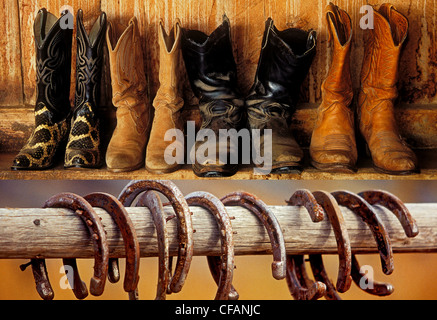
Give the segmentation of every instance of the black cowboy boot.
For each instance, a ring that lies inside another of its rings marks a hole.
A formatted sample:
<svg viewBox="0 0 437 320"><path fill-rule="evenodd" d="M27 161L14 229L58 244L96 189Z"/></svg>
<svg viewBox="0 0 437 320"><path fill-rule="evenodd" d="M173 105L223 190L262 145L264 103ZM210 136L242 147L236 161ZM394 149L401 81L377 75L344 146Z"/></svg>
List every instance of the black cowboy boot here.
<svg viewBox="0 0 437 320"><path fill-rule="evenodd" d="M106 22L106 15L103 11L91 30L89 35L87 34L83 24L83 11L79 9L77 15L77 44L75 105L71 122L71 128L66 149L64 164L66 168L72 167L99 168L102 164L102 157L100 147L100 131L99 118L97 112L99 104L101 74L103 57L103 50L105 42Z"/></svg>
<svg viewBox="0 0 437 320"><path fill-rule="evenodd" d="M60 24L62 17L58 19L45 9L40 9L37 14L34 24L34 33L36 48L36 78L37 98L35 108L35 127L30 137L13 162L12 169L45 169L51 167L56 153L60 146L65 142L68 132L68 120L71 109L69 99L71 67L71 54L72 30L67 28L61 28ZM69 12L64 11L62 16Z"/></svg>
<svg viewBox="0 0 437 320"><path fill-rule="evenodd" d="M299 168L299 163L303 157L303 152L293 137L290 127L292 115L299 97L300 87L308 72L316 52L316 31L307 32L299 29L291 28L282 31L278 31L270 17L266 22L259 61L254 83L246 100L248 119L248 125L251 130L260 129L260 150L264 150L264 129L272 129L272 148L271 152L272 160L272 173L286 173Z"/></svg>
<svg viewBox="0 0 437 320"><path fill-rule="evenodd" d="M192 90L199 100L199 107L203 122L200 129L210 129L215 135L215 139L208 139L196 142L192 151L192 159L194 155L193 170L196 175L203 177L210 177L231 176L237 172L239 152L238 143L232 139L223 139L219 143L219 129L232 129L239 130L242 123L243 108L244 104L237 90L237 77L236 66L233 54L230 36L230 21L224 14L222 24L208 36L201 31L183 29L182 38L182 52ZM208 155L204 157L204 150L208 150ZM215 151L213 155L209 154L211 150Z"/></svg>

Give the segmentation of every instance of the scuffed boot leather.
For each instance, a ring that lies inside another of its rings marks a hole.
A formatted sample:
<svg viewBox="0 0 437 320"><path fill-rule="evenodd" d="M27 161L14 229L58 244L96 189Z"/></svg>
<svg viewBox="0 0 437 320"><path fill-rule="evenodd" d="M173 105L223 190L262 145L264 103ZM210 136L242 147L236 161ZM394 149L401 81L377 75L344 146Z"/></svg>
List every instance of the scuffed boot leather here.
<svg viewBox="0 0 437 320"><path fill-rule="evenodd" d="M163 21L161 19L159 27L159 37L160 57L159 78L160 86L154 99L153 104L155 109L154 118L146 153L146 169L151 172L158 173L166 173L171 172L177 169L184 160L178 158L175 164L167 164L165 157L165 151L170 144L175 144L180 143L180 146L183 150L184 141L165 141L164 137L167 131L173 129L183 130L183 123L179 111L183 106L184 102L181 93L181 76L180 72L181 62L181 52L180 48L181 30L179 19L168 36L164 29Z"/></svg>
<svg viewBox="0 0 437 320"><path fill-rule="evenodd" d="M37 97L35 107L35 127L27 142L13 161L12 169L46 169L53 166L55 156L65 145L68 133L71 108L69 100L71 68L71 54L72 30L67 28L61 28L60 24L61 18L57 18L44 8L38 11L34 24L34 33L36 49L36 81ZM65 10L62 15L67 14Z"/></svg>
<svg viewBox="0 0 437 320"><path fill-rule="evenodd" d="M150 125L150 110L147 99L147 88L143 62L143 56L136 17L133 17L126 28L123 26L109 22L107 30L107 43L109 54L112 91L112 102L117 109L116 114L117 124L109 143L106 155L106 162L109 170L116 172L129 171L137 169L144 166L145 147L147 142Z"/></svg>
<svg viewBox="0 0 437 320"><path fill-rule="evenodd" d="M316 31L308 31L292 28L280 31L275 27L273 21L270 17L266 22L261 51L254 83L246 100L249 129L261 130L261 141L260 150L264 150L263 129L272 129L272 173L286 173L296 170L300 170L300 162L303 157L303 151L293 137L290 126L292 117L299 95L301 85L307 75L316 52Z"/></svg>
<svg viewBox="0 0 437 320"><path fill-rule="evenodd" d="M233 54L230 36L230 23L228 18L224 15L222 24L208 36L202 32L195 30L182 29L182 49L184 60L192 90L199 100L199 107L202 118L201 129L211 129L215 134L216 139L205 139L205 141L196 141L191 153L194 160L192 168L195 174L201 177L211 177L230 176L236 173L238 169L239 145L231 140L220 144L219 137L219 129L234 129L238 131L242 124L243 110L244 104L237 90L237 77L236 66ZM197 156L199 150L214 150L216 155L209 155L199 162ZM222 162L219 158L220 151L227 160ZM230 161L236 157L237 161Z"/></svg>
<svg viewBox="0 0 437 320"><path fill-rule="evenodd" d="M383 4L378 11L374 11L374 29L369 31L369 36L365 48L361 77L361 89L358 100L360 130L366 141L370 150L373 162L377 170L390 174L409 174L417 172L417 159L414 153L404 142L399 134L395 118L394 102L398 95L397 86L399 60L402 46L407 36L408 30L408 20L390 4Z"/></svg>
<svg viewBox="0 0 437 320"><path fill-rule="evenodd" d="M354 172L357 159L357 152L354 128L354 113L351 107L351 103L353 99L353 93L350 69L350 48L352 36L351 21L349 15L343 10L332 4L328 4L327 9L326 17L328 24L329 36L333 43L333 56L330 68L327 76L322 85L322 102L318 109L318 118L311 138L310 153L313 165L320 170L340 172Z"/></svg>
<svg viewBox="0 0 437 320"><path fill-rule="evenodd" d="M83 24L83 13L81 9L77 12L77 45L75 107L73 113L72 123L65 154L64 167L98 168L102 165L102 161L100 141L100 122L97 110L99 106L100 87L104 45L105 41L106 25L106 14L102 13L93 26L88 37Z"/></svg>

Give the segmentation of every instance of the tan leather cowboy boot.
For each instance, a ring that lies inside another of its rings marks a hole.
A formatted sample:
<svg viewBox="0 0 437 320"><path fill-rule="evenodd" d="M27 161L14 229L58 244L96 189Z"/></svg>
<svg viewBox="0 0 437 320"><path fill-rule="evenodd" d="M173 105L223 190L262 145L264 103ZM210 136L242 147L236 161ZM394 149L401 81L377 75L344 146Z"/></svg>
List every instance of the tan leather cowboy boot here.
<svg viewBox="0 0 437 320"><path fill-rule="evenodd" d="M168 36L164 29L163 21L161 19L159 27L159 37L160 57L159 78L160 86L153 102L155 110L154 118L146 153L146 169L151 172L158 173L167 173L176 170L180 165L184 159L176 159L176 163L171 164L167 163L165 154L167 147L171 144L180 143L183 150L184 141L165 141L164 138L167 131L173 129L183 130L183 123L179 111L183 106L184 102L181 96L180 83L181 53L180 46L181 32L180 21L178 20Z"/></svg>
<svg viewBox="0 0 437 320"><path fill-rule="evenodd" d="M396 86L398 79L398 66L402 45L407 37L408 29L408 20L390 4L382 4L378 12L374 11L374 29L369 31L369 37L366 44L361 75L361 89L358 100L358 112L360 129L369 147L374 165L377 170L390 174L410 174L418 171L417 166L417 159L414 153L404 142L399 134L395 118L394 101L398 95Z"/></svg>
<svg viewBox="0 0 437 320"><path fill-rule="evenodd" d="M106 162L109 170L116 172L129 171L137 169L144 165L144 156L149 130L150 110L146 96L147 88L143 62L143 56L136 17L133 17L126 28L120 25L109 23L106 36L109 56L112 90L112 102L117 109L116 114L117 124L109 143L106 155Z"/></svg>
<svg viewBox="0 0 437 320"><path fill-rule="evenodd" d="M326 20L327 18L330 39L333 43L333 56L330 68L327 76L322 86L322 102L318 109L318 118L312 136L310 148L310 153L313 165L320 170L342 172L350 172L355 170L355 166L357 159L357 153L354 129L354 113L350 105L353 99L353 93L350 69L350 48L352 36L351 21L349 15L344 11L331 3L327 6Z"/></svg>

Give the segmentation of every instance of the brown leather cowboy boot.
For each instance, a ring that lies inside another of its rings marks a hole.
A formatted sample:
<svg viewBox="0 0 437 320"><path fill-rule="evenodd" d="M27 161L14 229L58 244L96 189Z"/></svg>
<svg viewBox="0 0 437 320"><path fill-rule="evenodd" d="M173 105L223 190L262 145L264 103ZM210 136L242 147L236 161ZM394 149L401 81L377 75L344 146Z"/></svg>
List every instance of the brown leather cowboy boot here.
<svg viewBox="0 0 437 320"><path fill-rule="evenodd" d="M350 105L353 99L352 83L350 69L350 47L352 36L351 21L349 16L345 11L330 3L326 9L326 17L328 24L329 36L333 43L333 56L330 69L326 78L322 86L322 102L318 109L318 118L312 136L310 148L310 153L313 165L320 170L342 172L347 172L354 171L357 158L357 153L354 129L354 113Z"/></svg>
<svg viewBox="0 0 437 320"><path fill-rule="evenodd" d="M171 144L180 143L183 150L184 141L165 141L164 137L167 131L173 129L183 130L183 123L179 111L183 106L184 102L181 96L180 83L181 53L180 47L181 33L180 21L178 20L168 36L164 29L163 21L161 19L159 27L159 37L160 57L159 78L160 86L153 102L155 110L154 118L146 153L146 169L151 172L158 173L167 173L176 170L185 158L177 159L176 163L171 164L167 163L165 155L167 147Z"/></svg>
<svg viewBox="0 0 437 320"><path fill-rule="evenodd" d="M408 19L389 4L383 4L378 11L374 11L374 29L370 31L365 49L361 77L361 89L358 100L358 112L360 129L369 147L374 165L377 170L390 174L410 174L418 171L416 157L412 150L408 147L399 135L395 118L394 101L398 95L396 86L398 79L398 66L402 45L407 37L408 29Z"/></svg>
<svg viewBox="0 0 437 320"><path fill-rule="evenodd" d="M137 169L144 165L144 154L149 131L150 109L148 106L146 94L147 90L146 80L144 72L143 60L143 56L137 24L137 19L133 17L126 28L117 24L108 23L107 32L107 43L109 56L112 90L112 101L117 110L116 112L117 124L109 143L106 155L106 162L109 170L116 172L129 171Z"/></svg>

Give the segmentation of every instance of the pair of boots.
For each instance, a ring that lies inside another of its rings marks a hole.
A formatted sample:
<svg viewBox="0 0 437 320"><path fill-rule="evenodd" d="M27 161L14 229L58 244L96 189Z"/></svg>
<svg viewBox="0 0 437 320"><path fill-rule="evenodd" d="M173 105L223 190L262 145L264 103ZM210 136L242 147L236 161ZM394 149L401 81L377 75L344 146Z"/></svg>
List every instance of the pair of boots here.
<svg viewBox="0 0 437 320"><path fill-rule="evenodd" d="M69 100L71 67L72 28L68 28L63 21L69 13L65 10L59 19L44 8L38 11L34 24L34 33L36 48L36 78L37 96L35 108L35 127L26 144L15 158L11 169L47 169L54 165L57 152L62 151L67 141L64 160L64 167L98 167L102 165L100 145L99 119L97 113L97 109L99 105L100 85L104 42L104 35L106 28L106 16L103 12L95 22L91 32L87 34L83 24L83 13L80 9L77 14L77 41L75 105L72 111Z"/></svg>
<svg viewBox="0 0 437 320"><path fill-rule="evenodd" d="M361 89L358 96L358 119L360 131L364 138L370 150L375 168L379 171L390 174L410 174L418 171L416 156L400 137L395 120L394 101L397 97L398 66L402 46L407 36L408 28L408 20L391 4L382 4L378 11L374 11L374 29L369 30L369 36L365 48L361 77ZM352 107L353 93L350 70L350 48L352 36L351 19L347 13L331 3L327 7L326 19L327 19L330 38L334 42L332 64L322 87L323 100L318 110L318 118L312 136L310 151L313 165L318 169L337 172L352 172L356 170L357 152L355 137L354 116L354 111Z"/></svg>
<svg viewBox="0 0 437 320"><path fill-rule="evenodd" d="M280 31L275 27L272 18L266 21L261 51L254 83L244 102L237 88L237 71L231 43L229 19L224 15L222 24L208 36L201 31L183 29L182 40L182 51L189 80L193 91L199 100L199 107L202 118L201 129L211 129L217 139L209 139L205 141L196 141L194 148L194 157L193 172L200 177L223 176L231 176L237 172L239 164L228 160L239 158L240 148L236 140L219 140L220 130L228 130L246 128L259 131L260 143L258 151L264 150L264 129L270 129L272 141L271 150L266 151L271 155L271 172L285 173L298 168L303 156L303 152L293 137L290 128L291 120L300 92L300 87L308 72L315 54L316 44L316 31L308 32L293 28ZM215 157L207 157L201 162L196 156L198 150L216 150ZM224 150L227 152L226 157L216 156ZM258 166L265 165L254 163Z"/></svg>
<svg viewBox="0 0 437 320"><path fill-rule="evenodd" d="M115 172L132 171L145 165L148 171L156 173L166 173L176 170L180 164L166 164L164 152L169 143L164 140L165 133L169 129L176 128L182 130L182 120L177 112L184 106L179 84L180 52L180 40L181 30L179 20L167 36L162 19L159 25L160 66L159 73L160 86L154 99L153 104L155 110L153 123L147 95L147 83L144 71L143 56L136 17L132 17L127 27L109 22L107 33L107 43L109 51L110 68L112 88L112 102L117 109L116 113L117 125L110 140L106 154L106 162L109 170Z"/></svg>

